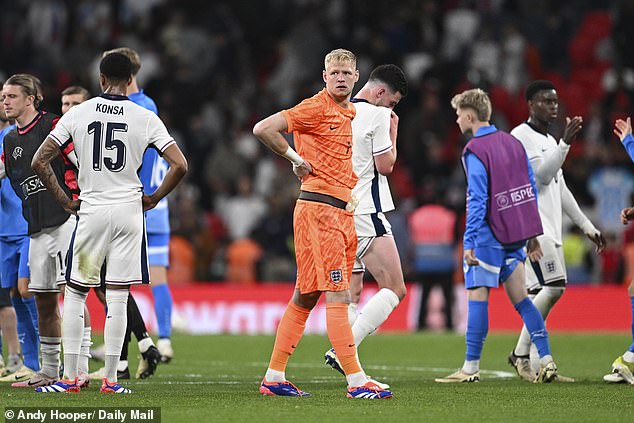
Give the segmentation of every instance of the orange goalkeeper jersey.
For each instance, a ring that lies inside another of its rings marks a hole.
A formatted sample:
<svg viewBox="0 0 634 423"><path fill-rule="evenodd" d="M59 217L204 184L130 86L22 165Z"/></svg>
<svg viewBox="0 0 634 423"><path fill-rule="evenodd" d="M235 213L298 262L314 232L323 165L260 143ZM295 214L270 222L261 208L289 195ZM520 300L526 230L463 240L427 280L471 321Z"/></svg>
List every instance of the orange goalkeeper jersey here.
<svg viewBox="0 0 634 423"><path fill-rule="evenodd" d="M288 132L293 132L295 147L299 155L311 164L313 173L304 178L302 184L301 190L330 195L347 202L351 196L351 191L358 179L353 170L352 159L352 130L351 123L356 113L354 106L351 102L347 109L341 107L332 99L325 88L316 95L303 101L291 109L281 111L287 122Z"/></svg>

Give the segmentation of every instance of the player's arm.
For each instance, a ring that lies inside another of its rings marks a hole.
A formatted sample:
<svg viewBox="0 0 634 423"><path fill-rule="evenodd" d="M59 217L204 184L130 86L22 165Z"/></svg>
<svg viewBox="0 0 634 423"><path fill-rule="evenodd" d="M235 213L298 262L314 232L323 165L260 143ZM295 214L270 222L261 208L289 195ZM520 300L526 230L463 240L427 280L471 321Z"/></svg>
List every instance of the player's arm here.
<svg viewBox="0 0 634 423"><path fill-rule="evenodd" d="M596 246L597 253L601 253L605 247L606 241L602 234L592 223L582 211L573 195L567 186L563 177L562 176L560 192L561 190L561 202L563 211L584 233Z"/></svg>
<svg viewBox="0 0 634 423"><path fill-rule="evenodd" d="M76 214L80 205L80 201L69 198L60 185L58 180L53 171L51 164L60 153L59 146L51 137L48 137L37 150L32 160L31 166L38 176L46 188L53 196L60 205L69 213Z"/></svg>
<svg viewBox="0 0 634 423"><path fill-rule="evenodd" d="M475 246L475 239L480 229L485 222L488 198L488 175L484 164L472 153L467 153L465 160L467 172L467 211L466 226L463 243L465 261L470 266L478 266L479 262L475 256L474 252Z"/></svg>
<svg viewBox="0 0 634 423"><path fill-rule="evenodd" d="M143 205L144 211L150 210L156 206L161 199L162 199L174 189L188 171L188 163L182 152L176 143L171 143L163 152L163 157L169 165L169 167L162 182L156 190L150 195L143 194Z"/></svg>
<svg viewBox="0 0 634 423"><path fill-rule="evenodd" d="M389 135L392 144L392 148L385 152L374 156L375 167L379 173L386 176L391 174L397 157L397 151L396 144L397 138L399 117L391 110L390 120Z"/></svg>
<svg viewBox="0 0 634 423"><path fill-rule="evenodd" d="M542 185L547 185L554 179L566 159L570 146L563 142L558 144L558 147L547 156L534 156L530 157L530 163L533 170L536 181L537 182Z"/></svg>
<svg viewBox="0 0 634 423"><path fill-rule="evenodd" d="M4 155L3 153L0 159L0 179L2 179L6 177L6 168L4 162Z"/></svg>
<svg viewBox="0 0 634 423"><path fill-rule="evenodd" d="M288 159L293 165L293 171L300 179L312 172L312 168L310 164L301 157L288 143L281 133L288 130L288 124L283 114L279 112L256 123L253 129L253 133L256 138L275 153Z"/></svg>
<svg viewBox="0 0 634 423"><path fill-rule="evenodd" d="M632 161L634 161L634 138L632 134L631 118L628 117L626 120L618 119L615 122L615 126L613 130L614 134L617 135L625 148Z"/></svg>

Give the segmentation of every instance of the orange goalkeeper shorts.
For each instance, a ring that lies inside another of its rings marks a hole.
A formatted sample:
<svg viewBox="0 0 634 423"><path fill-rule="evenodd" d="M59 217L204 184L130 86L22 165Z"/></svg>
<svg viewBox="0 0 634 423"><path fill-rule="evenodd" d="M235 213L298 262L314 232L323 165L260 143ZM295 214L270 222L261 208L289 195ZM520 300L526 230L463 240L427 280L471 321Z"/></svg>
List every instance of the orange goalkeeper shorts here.
<svg viewBox="0 0 634 423"><path fill-rule="evenodd" d="M353 217L353 213L322 203L298 200L294 212L294 230L295 250L297 266L297 278L296 287L303 294L319 291L343 291L348 289L357 247L357 240Z"/></svg>

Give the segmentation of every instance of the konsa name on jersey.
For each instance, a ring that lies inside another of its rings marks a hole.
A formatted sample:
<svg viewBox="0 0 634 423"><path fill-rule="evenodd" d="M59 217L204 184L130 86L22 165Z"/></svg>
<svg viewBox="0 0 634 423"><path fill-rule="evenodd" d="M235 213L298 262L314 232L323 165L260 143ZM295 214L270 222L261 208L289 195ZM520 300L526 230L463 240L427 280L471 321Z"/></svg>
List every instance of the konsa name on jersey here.
<svg viewBox="0 0 634 423"><path fill-rule="evenodd" d="M123 106L118 105L114 105L98 103L96 105L96 111L102 113L112 114L119 115L124 115L124 110Z"/></svg>

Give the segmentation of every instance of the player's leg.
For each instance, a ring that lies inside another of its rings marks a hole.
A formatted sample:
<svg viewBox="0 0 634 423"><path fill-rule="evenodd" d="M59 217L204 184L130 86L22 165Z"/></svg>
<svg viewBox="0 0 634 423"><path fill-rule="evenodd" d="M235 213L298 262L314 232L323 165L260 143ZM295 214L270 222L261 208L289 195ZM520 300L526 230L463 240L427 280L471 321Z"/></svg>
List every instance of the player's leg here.
<svg viewBox="0 0 634 423"><path fill-rule="evenodd" d="M2 333L8 349L8 358L6 366L3 370L10 375L15 373L23 367L23 361L20 352L20 344L18 336L17 321L16 312L12 305L10 297L10 292L9 288L0 288L0 330ZM0 349L1 347L1 338L0 340Z"/></svg>
<svg viewBox="0 0 634 423"><path fill-rule="evenodd" d="M349 284L357 253L357 237L354 218L342 210L326 206L315 208L319 222L326 222L327 226L315 233L313 249L319 252L322 265L317 274L318 289L325 292L326 302L327 333L348 383L347 397L375 399L390 398L392 393L374 381L370 380L361 367L357 353L357 345L348 317L348 304L350 300ZM336 227L337 231L329 230ZM359 322L359 317L355 323Z"/></svg>
<svg viewBox="0 0 634 423"><path fill-rule="evenodd" d="M173 302L172 296L167 281L167 267L169 263L169 234L148 234L148 255L150 266L150 278L152 282L151 288L154 300L155 312L156 313L159 339L157 343L158 348L161 353L163 362L167 363L173 358L173 349L171 343L171 326Z"/></svg>
<svg viewBox="0 0 634 423"><path fill-rule="evenodd" d="M480 379L479 370L481 354L488 332L488 310L489 286L473 286L469 287L469 279L474 277L467 272L465 276L467 284L467 297L468 301L467 322L467 327L465 336L466 346L465 361L460 369L444 378L438 378L434 380L439 383L465 383L478 382Z"/></svg>
<svg viewBox="0 0 634 423"><path fill-rule="evenodd" d="M406 291L400 259L393 237L389 236L382 236L374 239L363 259L366 266L377 282L379 290L365 305L352 327L355 343L358 347L365 338L376 330L389 316L406 294Z"/></svg>
<svg viewBox="0 0 634 423"><path fill-rule="evenodd" d="M312 205L302 201L298 201L295 206L293 221L296 260L297 266L297 279L294 293L278 326L273 350L267 371L260 387L260 393L267 395L301 396L307 394L292 385L286 385L285 369L291 355L302 337L306 321L312 309L321 295L317 288L315 256L319 251L312 251L313 241L311 235L316 236L316 218Z"/></svg>
<svg viewBox="0 0 634 423"><path fill-rule="evenodd" d="M488 309L489 289L497 287L499 282L501 269L504 262L504 250L500 247L476 247L475 254L480 263L478 266L469 266L463 261L465 284L467 290L468 308L467 313L466 348L465 361L460 369L447 377L434 380L440 383L451 383L476 382L480 381L479 368L481 354L488 331Z"/></svg>
<svg viewBox="0 0 634 423"><path fill-rule="evenodd" d="M299 288L296 288L292 297L278 326L273 351L263 380L260 386L260 393L272 396L308 396L309 394L299 389L286 379L285 371L287 364L303 335L306 321L311 311L321 295L320 291L302 294Z"/></svg>
<svg viewBox="0 0 634 423"><path fill-rule="evenodd" d="M70 240L77 222L76 218L71 217L64 223L54 228L48 228L31 237L29 252L29 259L31 274L31 279L29 283L29 290L35 292L38 313L42 363L41 374L56 380L59 376L61 345L61 319L58 306L59 284L65 283L65 273L66 267L65 258L69 249ZM83 306L81 310L81 324L83 328ZM81 331L78 337L81 341Z"/></svg>
<svg viewBox="0 0 634 423"><path fill-rule="evenodd" d="M612 374L604 376L604 380L608 382L619 382L623 381L630 384L634 384L634 278L628 288L628 294L630 298L632 313L632 323L631 327L632 335L632 343L626 351L620 356L615 359L612 365Z"/></svg>
<svg viewBox="0 0 634 423"><path fill-rule="evenodd" d="M348 309L348 316L350 325L353 326L358 316L358 304L359 304L363 288L363 281L365 269L363 262L357 259L354 266L350 281L350 288L351 300Z"/></svg>
<svg viewBox="0 0 634 423"><path fill-rule="evenodd" d="M99 392L106 393L131 393L129 389L122 387L117 381L117 370L126 331L128 310L129 286L136 283L149 284L149 270L147 254L147 243L145 235L145 225L142 208L140 202L123 204L112 208L111 231L112 235L107 244L107 255L105 259L108 264L105 277L106 287L107 318L104 331L105 357L104 378Z"/></svg>
<svg viewBox="0 0 634 423"><path fill-rule="evenodd" d="M135 378L142 379L148 378L154 374L158 365L161 361L162 356L159 350L155 345L146 328L145 323L134 297L130 294L128 298L127 312L128 324L126 332L126 339L128 339L128 331L134 334L137 339L139 351L141 355Z"/></svg>
<svg viewBox="0 0 634 423"><path fill-rule="evenodd" d="M529 262L525 269L527 290L531 299L545 321L548 315L565 290L566 280L566 271L562 248L557 246L551 239L541 236L540 241L544 255L538 262ZM529 332L524 325L514 351L509 356L509 361L515 368L521 378L528 381L534 378L533 371L530 367L530 359L531 341Z"/></svg>
<svg viewBox="0 0 634 423"><path fill-rule="evenodd" d="M26 366L36 371L40 370L39 354L40 342L40 336L38 326L38 319L37 308L33 294L28 291L28 287L30 278L29 258L30 240L29 236L22 236L17 242L17 247L19 252L18 259L18 289L21 299L22 305L19 305L20 310L16 309L16 313L18 313L18 324L24 325L24 337L22 350Z"/></svg>
<svg viewBox="0 0 634 423"><path fill-rule="evenodd" d="M522 250L517 250L507 255L501 274L500 278L504 283L505 290L511 302L522 318L530 336L531 340L537 347L540 358L541 368L534 382L550 383L556 376L557 368L551 355L547 331L542 316L533 303L528 297L525 284L525 272L524 265L525 255Z"/></svg>
<svg viewBox="0 0 634 423"><path fill-rule="evenodd" d="M106 346L105 353L105 364L104 377L110 382L117 382L117 375L118 365L125 336L127 321L127 308L129 289L127 285L123 286L111 284L107 284L106 290L107 312L106 321L104 331L104 341Z"/></svg>
<svg viewBox="0 0 634 423"><path fill-rule="evenodd" d="M91 337L91 323L90 314L86 304L84 304L84 318L80 351L78 366L79 374L82 379L82 387L88 387L89 379L89 370L90 348L92 344Z"/></svg>
<svg viewBox="0 0 634 423"><path fill-rule="evenodd" d="M65 290L62 325L64 353L64 370L66 378L58 381L49 387L38 388L37 392L79 392L79 364L84 336L86 299L90 288L98 287L100 283L100 270L107 250L106 246L110 235L107 224L111 219L108 208L97 209L84 202L78 214L78 218L71 217L63 226L67 224L70 228L70 234L63 232L57 234L56 241L59 248L59 266L57 272L63 271L65 277L57 283ZM31 248L31 257L35 249L34 239L32 239ZM32 286L35 280L34 268L32 270ZM62 255L62 249L69 254ZM62 261L61 257L68 257Z"/></svg>
<svg viewBox="0 0 634 423"><path fill-rule="evenodd" d="M20 362L20 368L14 370L14 365L10 366L12 371L18 371L21 375L19 379L28 379L34 372L39 370L39 335L37 329L37 315L35 301L32 294L28 294L27 299L20 298L19 286L27 286L29 276L28 259L29 237L23 237L0 237L1 265L1 275L0 280L3 287L11 290L11 303L17 318L17 336L24 359L24 368L22 368L22 357L18 360L11 360L15 363Z"/></svg>

